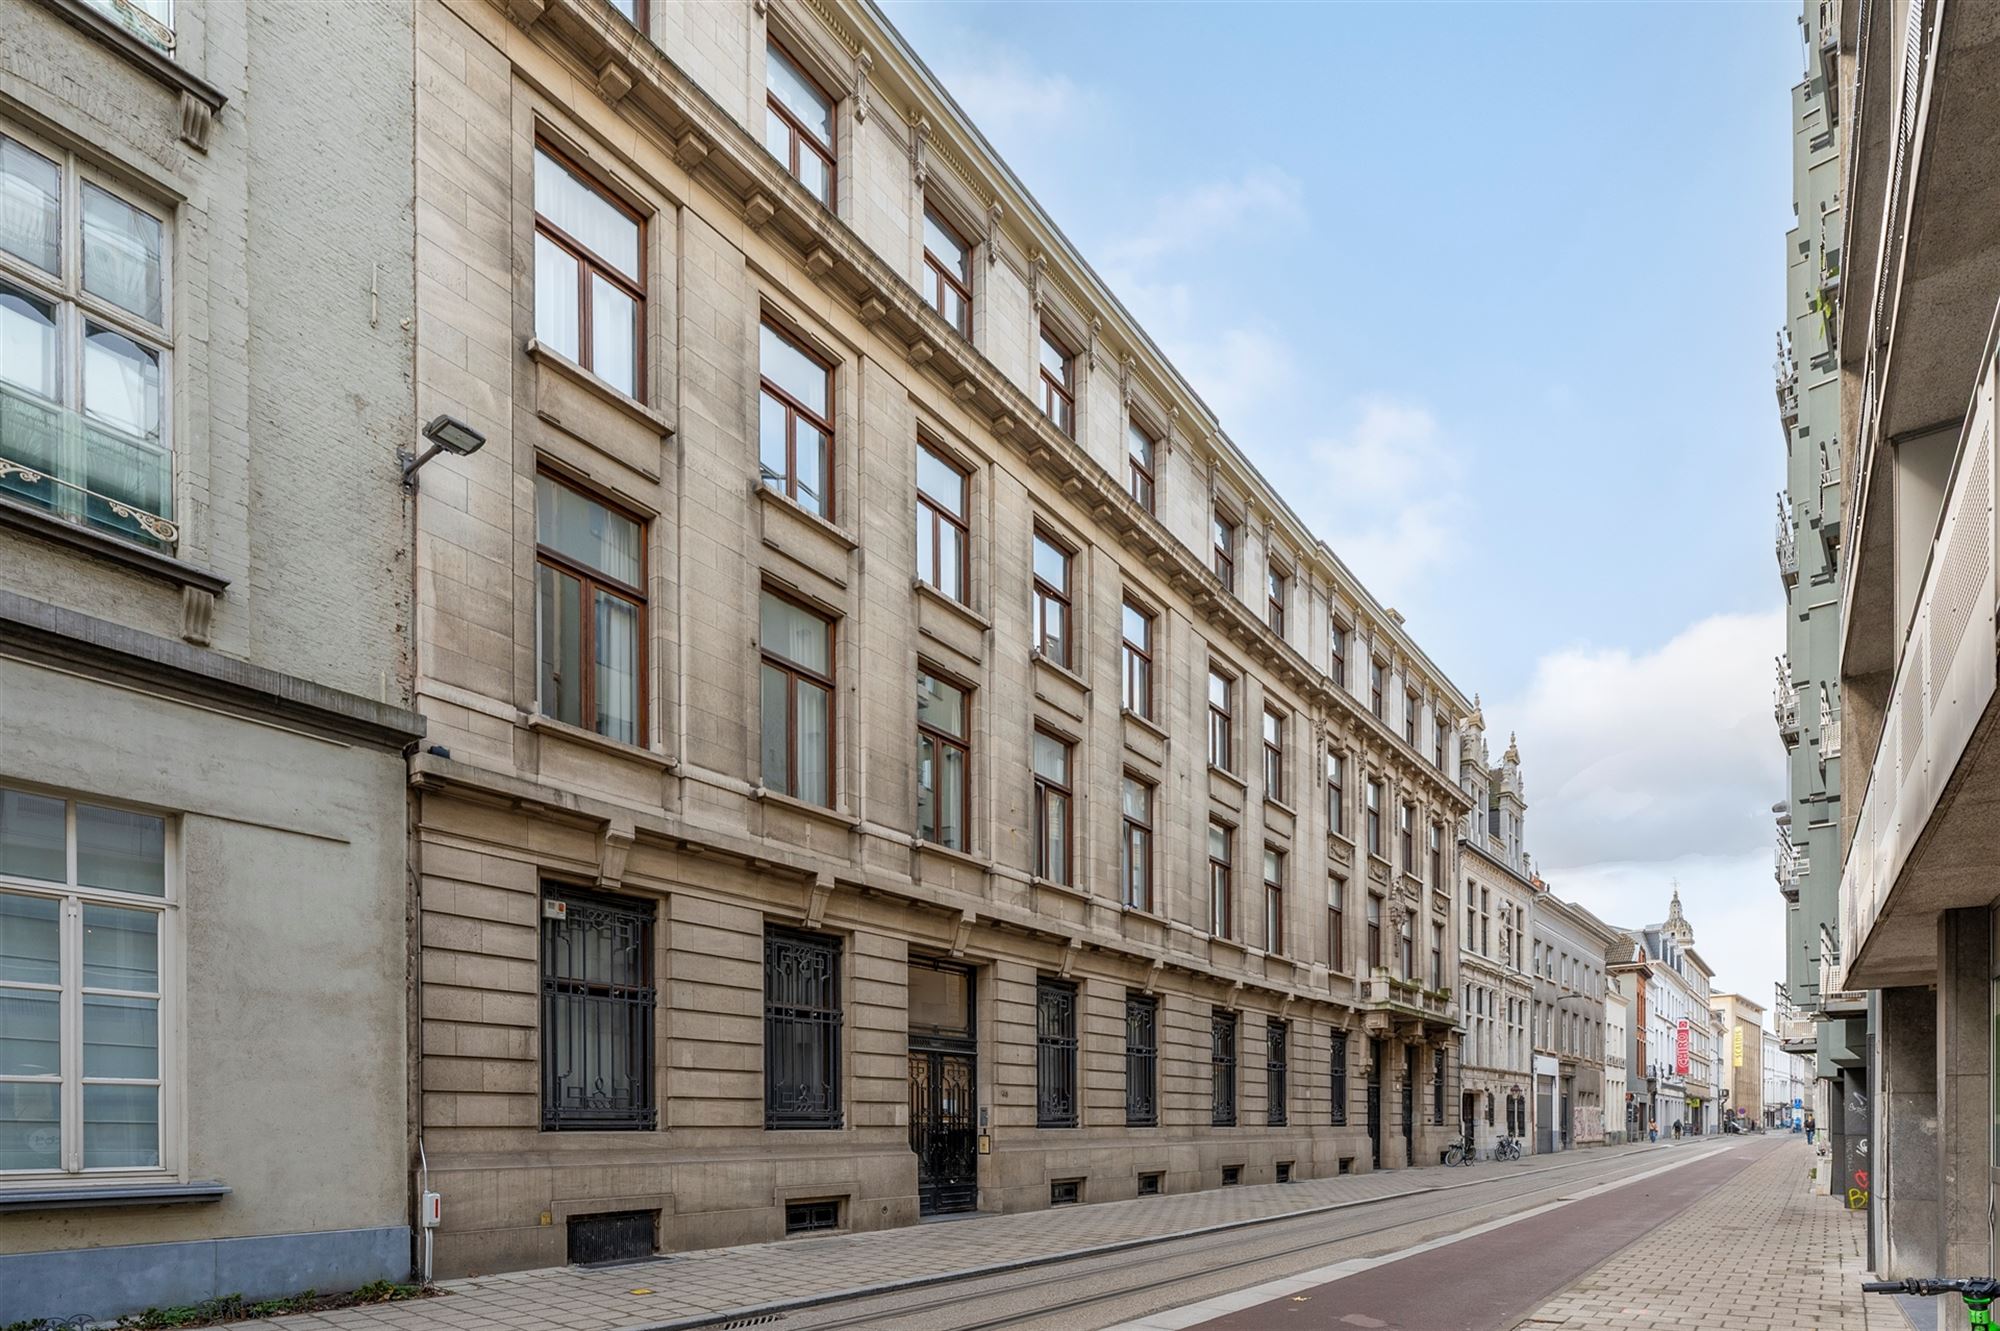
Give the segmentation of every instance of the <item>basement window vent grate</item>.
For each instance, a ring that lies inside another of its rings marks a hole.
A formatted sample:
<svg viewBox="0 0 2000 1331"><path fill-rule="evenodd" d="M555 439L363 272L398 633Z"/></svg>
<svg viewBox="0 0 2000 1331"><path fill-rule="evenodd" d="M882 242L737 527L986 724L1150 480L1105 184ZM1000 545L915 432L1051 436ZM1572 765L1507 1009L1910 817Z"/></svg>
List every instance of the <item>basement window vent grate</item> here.
<svg viewBox="0 0 2000 1331"><path fill-rule="evenodd" d="M1051 1187L1051 1205L1068 1205L1080 1203L1083 1179L1052 1180Z"/></svg>
<svg viewBox="0 0 2000 1331"><path fill-rule="evenodd" d="M1276 1163L1276 1183L1287 1184L1293 1181L1293 1162L1287 1161L1282 1161Z"/></svg>
<svg viewBox="0 0 2000 1331"><path fill-rule="evenodd" d="M791 1235L830 1231L840 1229L840 1202L836 1199L787 1203L785 1218L785 1234Z"/></svg>
<svg viewBox="0 0 2000 1331"><path fill-rule="evenodd" d="M1234 1186L1239 1184L1241 1180L1241 1165L1235 1165L1222 1167L1222 1186Z"/></svg>
<svg viewBox="0 0 2000 1331"><path fill-rule="evenodd" d="M1160 1195L1163 1190L1163 1174L1159 1172L1150 1172L1137 1175L1137 1196L1153 1196Z"/></svg>

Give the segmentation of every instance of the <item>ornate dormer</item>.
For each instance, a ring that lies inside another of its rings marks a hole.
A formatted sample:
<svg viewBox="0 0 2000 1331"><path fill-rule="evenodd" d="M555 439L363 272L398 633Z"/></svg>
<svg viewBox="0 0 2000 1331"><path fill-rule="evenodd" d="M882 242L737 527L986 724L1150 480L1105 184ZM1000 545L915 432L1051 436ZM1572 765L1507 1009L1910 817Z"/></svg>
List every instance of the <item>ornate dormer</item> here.
<svg viewBox="0 0 2000 1331"><path fill-rule="evenodd" d="M1510 732L1509 743L1499 765L1491 769L1490 775L1493 791L1489 801L1489 830L1504 858L1516 871L1525 873L1525 814L1527 806L1517 736Z"/></svg>
<svg viewBox="0 0 2000 1331"><path fill-rule="evenodd" d="M1460 744L1460 786L1471 797L1472 808L1466 816L1465 837L1484 847L1489 832L1488 811L1490 800L1490 780L1483 708L1476 693L1472 712L1465 721Z"/></svg>

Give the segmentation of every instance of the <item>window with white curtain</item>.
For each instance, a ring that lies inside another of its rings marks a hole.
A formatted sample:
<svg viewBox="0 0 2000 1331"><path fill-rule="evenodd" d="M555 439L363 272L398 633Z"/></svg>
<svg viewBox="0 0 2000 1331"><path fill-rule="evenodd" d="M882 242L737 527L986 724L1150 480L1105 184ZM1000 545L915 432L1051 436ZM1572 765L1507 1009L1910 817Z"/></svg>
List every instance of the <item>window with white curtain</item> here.
<svg viewBox="0 0 2000 1331"><path fill-rule="evenodd" d="M0 786L0 1179L31 1177L94 1179L172 1171L174 1035L172 967L178 896L170 869L172 826L162 815Z"/></svg>
<svg viewBox="0 0 2000 1331"><path fill-rule="evenodd" d="M174 497L169 386L171 381L170 226L165 210L146 204L69 153L0 125L0 496L141 544L171 551L178 539Z"/></svg>
<svg viewBox="0 0 2000 1331"><path fill-rule="evenodd" d="M538 706L542 714L626 744L642 745L645 733L643 680L645 648L644 525L639 519L545 472L536 477Z"/></svg>

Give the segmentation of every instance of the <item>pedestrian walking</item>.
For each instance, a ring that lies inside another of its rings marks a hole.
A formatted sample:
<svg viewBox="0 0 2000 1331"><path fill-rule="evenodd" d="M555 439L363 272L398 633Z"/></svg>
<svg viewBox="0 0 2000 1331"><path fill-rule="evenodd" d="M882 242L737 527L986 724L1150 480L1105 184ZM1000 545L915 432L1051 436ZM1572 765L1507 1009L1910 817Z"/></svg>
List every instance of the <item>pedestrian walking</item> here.
<svg viewBox="0 0 2000 1331"><path fill-rule="evenodd" d="M1648 1128L1649 1141L1653 1143L1657 1143L1659 1135L1657 1123Z"/></svg>
<svg viewBox="0 0 2000 1331"><path fill-rule="evenodd" d="M1809 1145L1814 1144L1816 1135L1816 1120L1812 1113L1808 1112L1805 1116L1805 1136Z"/></svg>
<svg viewBox="0 0 2000 1331"><path fill-rule="evenodd" d="M1683 1129L1681 1121L1677 1119L1673 1123L1672 1128L1673 1136L1677 1141L1681 1138Z"/></svg>

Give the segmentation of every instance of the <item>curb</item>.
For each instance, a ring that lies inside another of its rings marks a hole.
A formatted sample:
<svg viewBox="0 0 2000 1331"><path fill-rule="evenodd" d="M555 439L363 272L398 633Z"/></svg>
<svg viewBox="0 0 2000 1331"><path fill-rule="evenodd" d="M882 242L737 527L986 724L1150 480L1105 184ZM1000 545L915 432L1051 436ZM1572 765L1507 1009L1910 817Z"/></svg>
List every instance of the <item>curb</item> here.
<svg viewBox="0 0 2000 1331"><path fill-rule="evenodd" d="M853 1287L720 1311L691 1314L663 1321L626 1324L614 1331L692 1331L738 1323L752 1323L785 1313L921 1289L954 1282L972 1280L1279 1222L1357 1208L1384 1202L1478 1186L1491 1180L1485 1178L1433 1184L1378 1196L1336 1202L1162 1234L1142 1236L1048 1254ZM1640 1155L1674 1148L1665 1142L1631 1146L1624 1154ZM1523 1171L1520 1177L1531 1177L1563 1166ZM1591 1149L1553 1154L1595 1155Z"/></svg>

